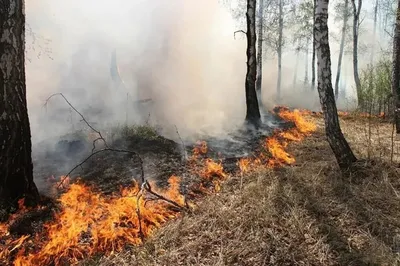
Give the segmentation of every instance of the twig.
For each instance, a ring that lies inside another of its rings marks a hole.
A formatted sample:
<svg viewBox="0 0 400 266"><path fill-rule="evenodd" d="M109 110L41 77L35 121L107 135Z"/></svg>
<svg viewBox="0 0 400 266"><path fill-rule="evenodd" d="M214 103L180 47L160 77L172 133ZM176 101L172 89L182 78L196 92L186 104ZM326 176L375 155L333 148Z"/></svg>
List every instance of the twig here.
<svg viewBox="0 0 400 266"><path fill-rule="evenodd" d="M246 32L242 30L238 30L234 32L234 38L236 41L236 33L241 33L246 34Z"/></svg>
<svg viewBox="0 0 400 266"><path fill-rule="evenodd" d="M182 145L182 149L184 154L184 157L185 161L186 161L188 157L187 154L185 147L186 147L183 140L180 135L180 134L176 125L174 125L176 130L176 132L180 140Z"/></svg>
<svg viewBox="0 0 400 266"><path fill-rule="evenodd" d="M169 203L180 209L185 209L184 207L174 201L167 198L153 191L150 184L146 180L142 187L144 189L148 192L156 197Z"/></svg>
<svg viewBox="0 0 400 266"><path fill-rule="evenodd" d="M109 147L106 141L99 130L95 129L86 119L68 100L62 93L57 93L50 95L46 100L44 106L46 106L49 101L52 97L59 96L61 96L70 107L79 115L89 128L95 132L100 136L94 140L93 143L92 153L80 163L71 169L68 174L63 177L59 185L57 188L61 187L60 186L71 173L79 167L83 167L81 166L94 155L105 151L122 152L131 154L135 155L138 159L140 163L141 175L141 177L142 185L145 181L144 174L143 161L139 154L133 151L128 150L118 149L109 148ZM97 151L95 151L97 141L100 141L98 140L102 140L105 146L105 148Z"/></svg>
<svg viewBox="0 0 400 266"><path fill-rule="evenodd" d="M100 131L99 131L92 126L78 110L73 106L63 94L64 93L56 93L51 95L46 99L44 106L48 106L47 105L50 99L56 96L61 96L70 107L79 115L89 128L98 134L100 138L98 139L102 139L107 147L107 144Z"/></svg>

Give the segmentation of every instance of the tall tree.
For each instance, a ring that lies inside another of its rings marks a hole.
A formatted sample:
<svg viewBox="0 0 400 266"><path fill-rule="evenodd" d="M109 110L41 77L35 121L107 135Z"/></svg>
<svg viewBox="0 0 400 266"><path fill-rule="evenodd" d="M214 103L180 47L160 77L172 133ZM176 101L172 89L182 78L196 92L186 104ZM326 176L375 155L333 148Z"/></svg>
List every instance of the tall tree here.
<svg viewBox="0 0 400 266"><path fill-rule="evenodd" d="M348 10L348 0L345 0L344 3L342 13L343 11L343 23L341 37L340 48L338 60L338 64L336 76L335 85L335 98L338 99L339 93L339 87L341 71L342 61L343 58L345 41L347 28L349 15Z"/></svg>
<svg viewBox="0 0 400 266"><path fill-rule="evenodd" d="M282 58L283 38L283 1L285 0L278 0L279 2L279 16L278 23L279 21L278 41L277 51L278 57L278 71L277 90L277 102L279 103L281 100L281 88L282 68Z"/></svg>
<svg viewBox="0 0 400 266"><path fill-rule="evenodd" d="M371 57L370 61L371 65L373 64L375 51L375 46L376 32L377 28L378 10L378 0L375 1L374 10L374 15L373 32L373 39L371 53Z"/></svg>
<svg viewBox="0 0 400 266"><path fill-rule="evenodd" d="M309 51L310 43L313 39L313 25L314 17L313 19L314 7L313 0L307 0L302 2L295 8L293 17L294 21L291 23L294 31L293 37L295 42L297 42L299 46L305 53L305 69L304 67L305 72L304 85L309 86L308 69L309 71Z"/></svg>
<svg viewBox="0 0 400 266"><path fill-rule="evenodd" d="M257 70L256 89L259 97L261 96L262 80L262 71L263 45L263 37L264 25L263 27L264 21L263 17L264 9L264 0L259 0L258 11L258 26L257 47Z"/></svg>
<svg viewBox="0 0 400 266"><path fill-rule="evenodd" d="M318 91L321 105L324 115L325 126L327 139L339 165L342 170L346 170L357 160L345 138L341 130L332 86L331 67L331 59L329 43L328 16L328 10L329 0L317 0L316 5L315 26L315 32L316 50L318 61Z"/></svg>
<svg viewBox="0 0 400 266"><path fill-rule="evenodd" d="M256 59L256 15L255 17L256 9L256 0L248 0L247 3L246 19L247 25L246 37L247 39L247 70L245 83L246 99L246 104L247 108L246 115L246 122L254 126L258 127L261 122L259 107L258 103L255 82L256 84L256 74L257 70Z"/></svg>
<svg viewBox="0 0 400 266"><path fill-rule="evenodd" d="M358 64L358 40L359 34L360 18L360 14L362 6L362 0L358 0L358 4L356 6L355 0L351 0L352 5L353 9L353 71L357 94L358 104L361 105L361 83L359 75Z"/></svg>
<svg viewBox="0 0 400 266"><path fill-rule="evenodd" d="M2 56L0 62L0 98L2 102L0 106L0 195L0 203L7 204L15 203L17 199L24 197L29 202L35 202L38 198L38 191L33 181L33 168L31 154L31 142L30 127L27 109L25 74L25 55L24 51L25 31L25 25L24 0L4 0L0 6L0 25L1 29L0 48Z"/></svg>
<svg viewBox="0 0 400 266"><path fill-rule="evenodd" d="M395 116L396 132L398 137L400 133L400 112L399 114L400 108L400 0L398 0L398 3L396 20L394 36L393 45L393 58L392 81L392 92L394 96L395 108L396 106L395 112Z"/></svg>
<svg viewBox="0 0 400 266"><path fill-rule="evenodd" d="M316 50L315 33L315 27L313 27L313 40L312 57L312 74L311 89L314 90L315 88L315 76L316 70L315 72ZM316 0L313 0L313 21L315 21L316 4Z"/></svg>

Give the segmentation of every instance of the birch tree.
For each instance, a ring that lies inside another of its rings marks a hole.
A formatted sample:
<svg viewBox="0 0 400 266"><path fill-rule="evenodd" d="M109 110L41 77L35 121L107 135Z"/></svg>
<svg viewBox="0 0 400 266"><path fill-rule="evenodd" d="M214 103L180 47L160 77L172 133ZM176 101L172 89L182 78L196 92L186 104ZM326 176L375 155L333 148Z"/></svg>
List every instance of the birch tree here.
<svg viewBox="0 0 400 266"><path fill-rule="evenodd" d="M362 0L358 0L358 4L355 3L356 0L351 0L353 12L353 69L354 79L356 86L357 96L358 100L358 104L361 105L361 83L359 75L358 62L358 40L359 34L360 18L360 14L362 6Z"/></svg>
<svg viewBox="0 0 400 266"><path fill-rule="evenodd" d="M340 9L338 11L342 13L342 24L343 22L341 34L340 48L339 53L337 70L335 84L335 98L338 99L339 93L339 85L340 81L341 69L344 51L345 42L347 29L348 24L349 12L348 4L349 0L344 0L344 4L343 5L339 5L338 9Z"/></svg>
<svg viewBox="0 0 400 266"><path fill-rule="evenodd" d="M312 74L311 89L314 90L315 88L315 77L316 69L315 71L316 51L315 33L315 27L313 27L313 40L312 57ZM313 21L315 21L316 4L316 0L313 0Z"/></svg>
<svg viewBox="0 0 400 266"><path fill-rule="evenodd" d="M313 0L308 0L299 4L295 9L293 18L294 20L292 23L294 32L293 37L296 44L297 42L296 52L297 54L297 49L303 50L305 53L305 68L304 85L309 85L309 81L308 77L309 77L308 71L309 67L308 63L309 61L309 50L310 44L313 40L313 29L314 5Z"/></svg>
<svg viewBox="0 0 400 266"><path fill-rule="evenodd" d="M247 43L247 70L245 83L246 99L246 105L247 109L246 114L246 122L256 127L260 125L261 121L259 107L257 98L256 87L256 73L257 69L256 60L256 15L255 17L256 9L256 0L248 0L247 3L246 19L247 27L246 35Z"/></svg>
<svg viewBox="0 0 400 266"><path fill-rule="evenodd" d="M0 106L0 200L2 205L7 207L15 203L20 198L25 197L26 202L34 203L38 198L38 191L33 181L33 168L31 154L31 142L30 127L27 109L25 74L25 55L24 51L25 31L25 25L24 0L4 0L0 6L0 25L1 29L0 48L1 53L0 66L0 98L2 102Z"/></svg>
<svg viewBox="0 0 400 266"><path fill-rule="evenodd" d="M329 43L328 16L328 10L329 0L317 0L316 3L315 20L314 24L315 30L315 35L318 70L318 90L321 106L324 114L325 128L327 139L339 165L342 170L346 170L357 160L345 138L341 130L332 86L331 73L331 59Z"/></svg>
<svg viewBox="0 0 400 266"><path fill-rule="evenodd" d="M261 96L262 80L262 75L263 55L263 41L264 21L263 15L264 13L264 0L259 0L258 9L258 26L257 31L258 29L257 44L257 70L256 89L259 97Z"/></svg>
<svg viewBox="0 0 400 266"><path fill-rule="evenodd" d="M398 0L398 4L397 11L395 29L393 43L393 58L392 81L392 92L394 96L395 110L395 119L397 138L400 134L400 112L399 114L400 108L400 0Z"/></svg>

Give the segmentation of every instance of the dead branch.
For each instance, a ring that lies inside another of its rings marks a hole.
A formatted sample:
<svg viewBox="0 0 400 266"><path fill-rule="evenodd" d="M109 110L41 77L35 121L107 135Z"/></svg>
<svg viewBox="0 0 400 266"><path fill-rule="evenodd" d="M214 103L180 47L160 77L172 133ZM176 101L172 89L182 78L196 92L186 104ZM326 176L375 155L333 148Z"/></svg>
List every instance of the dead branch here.
<svg viewBox="0 0 400 266"><path fill-rule="evenodd" d="M161 200L163 200L173 205L179 209L181 210L186 208L182 206L174 201L167 198L153 191L150 184L146 180L142 185L142 189L144 189L151 194L157 198Z"/></svg>
<svg viewBox="0 0 400 266"><path fill-rule="evenodd" d="M50 99L56 96L61 96L70 107L78 114L90 129L99 135L99 139L98 140L102 139L104 143L107 148L107 144L100 131L99 131L92 126L78 110L72 105L64 95L63 93L57 93L50 95L46 100L44 106L46 107Z"/></svg>
<svg viewBox="0 0 400 266"><path fill-rule="evenodd" d="M246 32L242 30L238 30L234 32L234 38L236 41L236 33L241 33L246 34Z"/></svg>

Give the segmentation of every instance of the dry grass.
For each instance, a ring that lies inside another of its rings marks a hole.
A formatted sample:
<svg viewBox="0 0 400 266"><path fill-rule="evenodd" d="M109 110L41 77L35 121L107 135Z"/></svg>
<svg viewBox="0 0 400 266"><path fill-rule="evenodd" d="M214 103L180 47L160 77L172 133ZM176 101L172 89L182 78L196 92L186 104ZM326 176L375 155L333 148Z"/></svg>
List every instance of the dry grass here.
<svg viewBox="0 0 400 266"><path fill-rule="evenodd" d="M292 144L289 148L298 162L293 166L273 171L267 170L245 176L243 188L240 192L240 177L233 177L224 185L222 192L205 199L193 213L184 215L181 219L171 222L143 245L109 257L99 257L85 263L92 265L262 265L400 265L400 182L398 169L380 160L366 164L362 183L354 184L341 178L332 153L321 130L301 143ZM361 126L364 122L345 120L341 125L357 154L366 156L364 135ZM383 124L379 130L380 140L374 137L369 147L372 156L387 148L387 129L392 126Z"/></svg>

